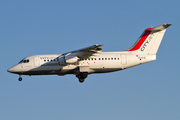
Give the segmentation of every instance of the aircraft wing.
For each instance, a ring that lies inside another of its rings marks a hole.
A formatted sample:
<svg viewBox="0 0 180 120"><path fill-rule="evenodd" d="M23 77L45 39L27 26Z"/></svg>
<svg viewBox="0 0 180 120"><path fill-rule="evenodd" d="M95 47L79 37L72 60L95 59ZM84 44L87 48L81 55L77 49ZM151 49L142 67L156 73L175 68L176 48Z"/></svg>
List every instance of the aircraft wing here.
<svg viewBox="0 0 180 120"><path fill-rule="evenodd" d="M97 53L101 52L102 48L100 47L103 45L97 45L99 44L95 45L81 49L73 51L66 53L62 54L65 55L73 55L71 54L75 55L80 58L87 58Z"/></svg>

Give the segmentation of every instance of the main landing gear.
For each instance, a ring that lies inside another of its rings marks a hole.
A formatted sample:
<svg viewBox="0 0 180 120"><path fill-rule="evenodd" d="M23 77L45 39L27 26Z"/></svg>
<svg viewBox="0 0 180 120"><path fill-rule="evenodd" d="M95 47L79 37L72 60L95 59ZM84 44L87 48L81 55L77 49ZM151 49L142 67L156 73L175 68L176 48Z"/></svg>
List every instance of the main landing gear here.
<svg viewBox="0 0 180 120"><path fill-rule="evenodd" d="M86 77L87 79L88 73L86 72L81 72L76 75L76 76L79 80L80 83L83 83L85 79Z"/></svg>
<svg viewBox="0 0 180 120"><path fill-rule="evenodd" d="M22 81L22 78L20 74L18 80L21 81Z"/></svg>

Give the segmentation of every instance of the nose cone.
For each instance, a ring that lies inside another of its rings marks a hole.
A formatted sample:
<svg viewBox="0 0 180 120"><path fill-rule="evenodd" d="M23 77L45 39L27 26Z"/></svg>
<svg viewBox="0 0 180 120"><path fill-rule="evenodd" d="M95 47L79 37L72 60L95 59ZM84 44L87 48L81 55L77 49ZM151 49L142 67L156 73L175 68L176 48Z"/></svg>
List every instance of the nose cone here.
<svg viewBox="0 0 180 120"><path fill-rule="evenodd" d="M7 70L8 72L17 74L21 72L21 68L19 64L17 65L16 65L12 67Z"/></svg>
<svg viewBox="0 0 180 120"><path fill-rule="evenodd" d="M14 72L14 68L12 67L7 70L8 72L13 73Z"/></svg>

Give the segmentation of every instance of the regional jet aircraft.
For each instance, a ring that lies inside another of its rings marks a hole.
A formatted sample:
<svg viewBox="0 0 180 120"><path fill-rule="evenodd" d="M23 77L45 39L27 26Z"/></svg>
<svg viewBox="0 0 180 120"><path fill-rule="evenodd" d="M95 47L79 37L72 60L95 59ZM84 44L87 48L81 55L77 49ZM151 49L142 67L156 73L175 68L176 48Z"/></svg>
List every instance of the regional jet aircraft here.
<svg viewBox="0 0 180 120"><path fill-rule="evenodd" d="M133 47L125 51L119 52L102 52L101 49L102 51L101 45L94 45L86 48L73 51L62 54L46 55L36 55L27 57L22 60L16 65L8 69L8 73L9 72L16 74L19 74L19 81L23 81L21 75L52 75L54 74L62 76L68 74L73 74L80 80L78 81L82 83L89 74L98 73L103 73L112 72L129 68L138 65L152 61L156 60L156 54L162 39L166 30L171 24L164 24L157 27L145 29L143 33L134 45Z"/></svg>

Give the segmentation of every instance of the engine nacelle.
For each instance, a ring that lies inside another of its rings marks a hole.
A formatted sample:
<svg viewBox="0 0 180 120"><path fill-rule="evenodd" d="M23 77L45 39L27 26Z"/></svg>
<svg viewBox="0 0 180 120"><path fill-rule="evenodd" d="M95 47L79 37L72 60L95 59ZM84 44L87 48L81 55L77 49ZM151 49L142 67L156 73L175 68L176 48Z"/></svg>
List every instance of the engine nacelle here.
<svg viewBox="0 0 180 120"><path fill-rule="evenodd" d="M74 63L78 61L78 57L76 56L69 56L71 55L65 57L66 63Z"/></svg>
<svg viewBox="0 0 180 120"><path fill-rule="evenodd" d="M77 62L78 61L78 57L77 56L67 55L68 56L63 55L59 57L58 56L58 61L59 65L63 65L64 66L68 64Z"/></svg>

